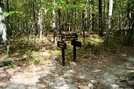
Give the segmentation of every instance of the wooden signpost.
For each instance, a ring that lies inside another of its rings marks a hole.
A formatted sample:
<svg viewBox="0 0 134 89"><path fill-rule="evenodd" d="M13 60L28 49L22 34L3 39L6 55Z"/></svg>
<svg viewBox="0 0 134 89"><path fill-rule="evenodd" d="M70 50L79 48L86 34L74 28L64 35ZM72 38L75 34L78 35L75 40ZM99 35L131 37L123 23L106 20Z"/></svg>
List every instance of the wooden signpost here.
<svg viewBox="0 0 134 89"><path fill-rule="evenodd" d="M72 40L71 43L72 46L73 44L73 61L76 62L76 47L81 47L81 42L74 40Z"/></svg>
<svg viewBox="0 0 134 89"><path fill-rule="evenodd" d="M71 45L73 45L73 61L76 62L76 47L81 47L81 42L75 40L78 40L78 35L75 33L63 34L62 32L61 37L61 41L59 41L57 42L57 46L61 48L62 50L62 64L64 67L65 63L65 53L64 49L66 49L66 45L65 41L71 41Z"/></svg>
<svg viewBox="0 0 134 89"><path fill-rule="evenodd" d="M62 64L64 67L65 63L65 53L64 49L66 49L66 43L63 42L65 41L58 41L57 43L58 44L56 45L62 49Z"/></svg>
<svg viewBox="0 0 134 89"><path fill-rule="evenodd" d="M58 41L57 44L57 46L61 48L66 49L66 43L65 43L62 41Z"/></svg>
<svg viewBox="0 0 134 89"><path fill-rule="evenodd" d="M61 37L62 35L62 40L64 41L68 41L77 40L78 39L78 35L76 33L68 34L63 34L62 32Z"/></svg>

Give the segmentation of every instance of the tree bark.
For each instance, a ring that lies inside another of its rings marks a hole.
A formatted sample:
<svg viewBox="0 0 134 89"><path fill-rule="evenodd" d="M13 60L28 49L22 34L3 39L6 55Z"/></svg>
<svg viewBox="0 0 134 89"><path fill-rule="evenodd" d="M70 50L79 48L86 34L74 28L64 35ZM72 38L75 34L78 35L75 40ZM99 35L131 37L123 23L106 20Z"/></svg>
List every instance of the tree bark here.
<svg viewBox="0 0 134 89"><path fill-rule="evenodd" d="M129 25L128 36L127 41L128 45L131 45L132 44L132 40L134 32L134 20L133 22L134 16L134 8L133 10L134 6L134 2L131 1L133 0L129 0L128 3L128 15ZM132 23L132 24L131 25L131 23Z"/></svg>
<svg viewBox="0 0 134 89"><path fill-rule="evenodd" d="M108 21L108 29L106 31L105 43L108 43L110 33L111 27L111 20L112 16L113 4L113 0L109 0L109 8Z"/></svg>
<svg viewBox="0 0 134 89"><path fill-rule="evenodd" d="M39 38L42 39L42 35L43 31L41 30L43 30L42 21L42 5L41 7L42 0L40 0L40 5L38 15L38 23L37 23L39 27Z"/></svg>
<svg viewBox="0 0 134 89"><path fill-rule="evenodd" d="M134 20L132 26L132 27L129 32L128 35L128 45L131 45L132 41L133 34L134 32Z"/></svg>
<svg viewBox="0 0 134 89"><path fill-rule="evenodd" d="M3 41L1 42L5 42L7 40L6 35L7 37L6 30L7 30L6 27L5 22L5 18L3 14L4 12L4 5L3 0L0 0L0 35L2 35L2 39Z"/></svg>
<svg viewBox="0 0 134 89"><path fill-rule="evenodd" d="M56 42L57 38L56 27L56 18L55 5L55 0L53 0L53 4L52 17L52 23L53 35L53 42Z"/></svg>
<svg viewBox="0 0 134 89"><path fill-rule="evenodd" d="M92 32L93 30L93 12L92 14L93 10L93 0L90 0L90 24L89 31Z"/></svg>
<svg viewBox="0 0 134 89"><path fill-rule="evenodd" d="M103 29L102 26L103 28L102 23L102 0L99 0L99 36L103 36Z"/></svg>
<svg viewBox="0 0 134 89"><path fill-rule="evenodd" d="M82 34L84 39L85 37L85 10L82 10L82 21L81 23L82 27L82 32L83 30Z"/></svg>

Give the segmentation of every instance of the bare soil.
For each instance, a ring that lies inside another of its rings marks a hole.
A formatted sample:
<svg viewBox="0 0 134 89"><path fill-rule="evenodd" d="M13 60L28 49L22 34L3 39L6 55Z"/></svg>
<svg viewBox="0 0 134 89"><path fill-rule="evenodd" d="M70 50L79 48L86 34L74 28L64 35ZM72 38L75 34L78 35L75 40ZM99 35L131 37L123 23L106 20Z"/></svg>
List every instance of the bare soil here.
<svg viewBox="0 0 134 89"><path fill-rule="evenodd" d="M0 89L134 89L131 85L123 82L124 83L119 82L122 80L126 80L133 76L134 76L134 47L132 46L127 47L125 46L120 47L120 51L119 49L117 53L114 53L106 51L93 52L90 50L82 54L81 53L77 53L77 62L72 62L71 60L73 59L67 60L66 61L66 65L64 66L61 65L61 54L51 54L47 51L57 49L55 43L51 43L47 42L38 44L38 48L42 49L38 51L38 56L42 58L43 60L39 61L41 62L29 63L21 62L20 65L16 65L10 66L0 67ZM15 53L14 54L14 58L18 59L18 55L23 58L30 59L30 60L35 56L37 57L36 52L35 54L31 54L31 56L23 55L18 54L24 52L24 47L22 50L18 48L12 52L13 48L13 46L9 54ZM5 53L1 52L0 61L2 61L6 60ZM66 58L68 58L68 55L66 55ZM80 48L76 49L79 50Z"/></svg>

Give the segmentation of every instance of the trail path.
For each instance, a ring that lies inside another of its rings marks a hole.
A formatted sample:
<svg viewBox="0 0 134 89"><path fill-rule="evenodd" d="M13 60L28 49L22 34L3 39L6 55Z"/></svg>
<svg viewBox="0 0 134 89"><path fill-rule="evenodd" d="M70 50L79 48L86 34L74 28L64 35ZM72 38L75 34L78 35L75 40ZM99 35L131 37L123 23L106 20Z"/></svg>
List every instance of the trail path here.
<svg viewBox="0 0 134 89"><path fill-rule="evenodd" d="M60 63L55 60L51 60L40 63L36 65L23 66L12 68L9 67L5 68L0 68L0 89L134 89L131 85L124 82L120 82L121 80L125 80L133 76L134 76L134 61L133 50L130 51L132 52L126 53L130 50L126 51L121 54L115 55L110 55L102 53L96 57L90 56L87 58L80 59L82 58L78 57L78 63L71 62L67 62L65 67L60 64ZM119 60L120 58L121 62L117 60Z"/></svg>

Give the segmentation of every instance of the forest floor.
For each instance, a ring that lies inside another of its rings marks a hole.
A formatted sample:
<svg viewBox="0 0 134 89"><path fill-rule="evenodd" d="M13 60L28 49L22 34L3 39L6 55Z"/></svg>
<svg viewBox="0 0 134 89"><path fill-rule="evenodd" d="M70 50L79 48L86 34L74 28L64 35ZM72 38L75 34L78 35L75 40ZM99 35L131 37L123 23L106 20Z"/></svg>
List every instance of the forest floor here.
<svg viewBox="0 0 134 89"><path fill-rule="evenodd" d="M46 39L43 39L43 40L37 43L38 44L32 43L35 45L30 45L26 48L25 44L18 47L18 45L22 44L22 41L11 46L9 53L9 57L6 57L1 47L0 54L1 54L0 58L0 62L9 60L18 59L22 59L21 62L20 61L14 62L14 61L10 64L12 65L0 67L0 89L134 89L130 84L123 82L119 82L122 80L126 80L133 76L134 76L134 46L121 46L119 47L117 52L115 53L103 50L95 51L97 50L91 51L88 47L88 46L80 48L77 48L78 52L77 53L77 62L73 62L70 55L72 53L66 54L66 62L65 66L61 66L61 53L60 48L58 48L56 43L52 43L48 41L46 43ZM85 50L84 52L82 51L80 52L81 49ZM23 59L27 59L25 60L23 62ZM72 49L71 47L68 49Z"/></svg>

